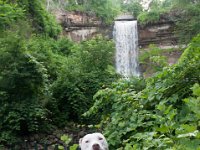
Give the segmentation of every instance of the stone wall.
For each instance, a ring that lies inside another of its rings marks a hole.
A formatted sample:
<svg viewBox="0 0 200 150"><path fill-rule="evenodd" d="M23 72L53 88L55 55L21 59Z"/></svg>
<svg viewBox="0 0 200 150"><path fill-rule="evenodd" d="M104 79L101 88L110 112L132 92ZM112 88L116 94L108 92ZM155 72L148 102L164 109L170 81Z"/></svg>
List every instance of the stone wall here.
<svg viewBox="0 0 200 150"><path fill-rule="evenodd" d="M54 12L59 23L62 25L63 29L63 35L67 36L73 40L74 41L79 42L83 40L89 39L97 35L98 34L102 34L110 38L114 38L112 36L113 29L113 25L107 26L104 25L94 14L90 14L78 12L68 12L59 10ZM143 50L148 51L148 47L150 44L154 44L162 49L166 49L173 48L174 52L166 53L165 56L167 56L169 65L176 63L181 54L181 52L176 50L179 49L177 45L177 38L174 33L174 23L170 21L163 17L161 20L155 23L151 23L146 25L142 25L138 22L138 26L139 48L139 55L141 54ZM142 72L147 71L147 69L143 67L141 67Z"/></svg>
<svg viewBox="0 0 200 150"><path fill-rule="evenodd" d="M93 14L78 12L79 11L70 12L59 10L52 12L55 14L56 18L63 28L63 35L67 36L74 41L79 42L84 40L89 39L97 35L98 34L110 35L110 32L112 32L112 27L104 25L101 20L100 20Z"/></svg>
<svg viewBox="0 0 200 150"><path fill-rule="evenodd" d="M139 24L138 30L139 36L139 46L140 48L144 48L148 47L149 44L154 44L160 47L172 46L176 46L177 44L177 38L174 33L174 23L169 21L161 21L163 22L159 22L152 24L148 24L144 26L143 26Z"/></svg>
<svg viewBox="0 0 200 150"><path fill-rule="evenodd" d="M111 38L112 38L112 35L113 25L108 26L104 25L100 19L99 19L93 14L84 13L76 11L72 12L69 12L61 10L59 10L52 12L55 14L56 18L63 28L63 35L67 36L73 40L78 42L84 40L89 39L98 34L102 34ZM144 26L139 23L138 24L139 47L142 48L147 48L149 44L155 44L160 47L170 46L174 46L177 45L177 39L175 35L174 34L174 23L166 20L162 20L162 21L155 23L148 24Z"/></svg>

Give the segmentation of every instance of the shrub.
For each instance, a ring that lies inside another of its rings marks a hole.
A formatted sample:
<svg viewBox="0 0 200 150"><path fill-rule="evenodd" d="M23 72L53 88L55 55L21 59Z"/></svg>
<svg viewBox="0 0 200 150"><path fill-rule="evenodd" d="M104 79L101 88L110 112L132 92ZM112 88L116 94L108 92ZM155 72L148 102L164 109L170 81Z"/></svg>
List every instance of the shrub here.
<svg viewBox="0 0 200 150"><path fill-rule="evenodd" d="M15 23L20 19L24 18L24 13L23 9L22 9L17 5L11 4L7 4L1 1L0 2L0 30L4 30L8 28L11 25Z"/></svg>
<svg viewBox="0 0 200 150"><path fill-rule="evenodd" d="M167 57L165 55L171 52L181 51L178 49L162 49L152 44L150 44L148 48L149 49L140 50L139 61L139 63L145 71L144 73L143 71L143 75L153 73L151 74L158 72L158 71L162 71L164 67L168 66Z"/></svg>
<svg viewBox="0 0 200 150"><path fill-rule="evenodd" d="M26 14L29 20L32 20L32 22L31 22L33 26L36 30L37 32L42 33L43 33L48 36L55 38L57 38L59 33L61 32L61 28L60 25L58 25L54 17L48 12L47 11L44 7L42 1L38 0L26 0L22 1L17 1L17 2L26 12Z"/></svg>
<svg viewBox="0 0 200 150"><path fill-rule="evenodd" d="M160 18L160 12L155 10L153 10L149 12L144 12L138 15L138 18L137 18L140 24L144 25L150 23L158 22Z"/></svg>
<svg viewBox="0 0 200 150"><path fill-rule="evenodd" d="M198 116L199 111L197 111L199 96L199 85L194 83L200 83L200 61L199 63L200 55L199 50L200 40L200 35L193 39L193 40L189 46L185 51L176 65L166 68L161 72L146 80L146 87L138 90L132 89L130 80L125 88L118 83L118 86L105 89L98 92L95 96L96 100L94 106L85 114L87 115L99 113L103 117L102 126L110 144L110 149L174 149L181 149L186 146L189 149L196 149L199 143ZM192 93L192 89L194 94L193 98L191 97Z"/></svg>
<svg viewBox="0 0 200 150"><path fill-rule="evenodd" d="M0 103L2 107L0 109L0 130L2 131L0 137L0 142L7 142L12 143L17 139L13 138L19 135L26 134L31 132L35 132L41 130L45 130L48 121L47 117L48 111L44 106L46 102L50 99L50 94L48 88L48 82L46 69L43 64L37 61L27 50L25 42L23 38L12 32L7 32L4 36L0 38L0 87L0 91L1 99Z"/></svg>
<svg viewBox="0 0 200 150"><path fill-rule="evenodd" d="M136 19L141 12L142 14L143 8L139 1L131 0L133 1L129 1L128 3L123 3L122 6L122 10L126 12L126 11L130 13L131 13Z"/></svg>
<svg viewBox="0 0 200 150"><path fill-rule="evenodd" d="M72 121L80 122L82 118L81 114L93 104L92 98L95 92L99 89L103 86L109 85L116 77L115 73L109 71L107 66L111 66L113 62L113 58L114 44L108 40L98 37L91 40L83 42L78 46L74 47L72 51L72 55L69 55L68 60L63 68L58 80L54 83L53 88L53 95L56 100L58 104L59 109L62 115L67 119L64 120L68 119Z"/></svg>

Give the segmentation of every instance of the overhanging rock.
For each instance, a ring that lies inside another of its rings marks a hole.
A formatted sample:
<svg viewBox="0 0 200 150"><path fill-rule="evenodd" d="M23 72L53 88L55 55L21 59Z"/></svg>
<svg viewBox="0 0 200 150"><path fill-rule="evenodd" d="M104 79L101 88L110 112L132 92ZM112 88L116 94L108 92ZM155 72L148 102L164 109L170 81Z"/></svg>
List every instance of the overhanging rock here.
<svg viewBox="0 0 200 150"><path fill-rule="evenodd" d="M115 21L128 21L137 20L131 15L121 15L116 18L115 17Z"/></svg>

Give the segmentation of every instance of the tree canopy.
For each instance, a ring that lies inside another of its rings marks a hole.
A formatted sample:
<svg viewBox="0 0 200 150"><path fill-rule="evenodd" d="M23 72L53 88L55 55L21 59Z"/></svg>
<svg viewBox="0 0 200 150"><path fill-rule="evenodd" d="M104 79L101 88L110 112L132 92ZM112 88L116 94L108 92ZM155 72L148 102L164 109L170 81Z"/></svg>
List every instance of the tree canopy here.
<svg viewBox="0 0 200 150"><path fill-rule="evenodd" d="M115 17L119 13L130 13L137 17L140 24L146 25L160 20L164 16L176 24L176 32L182 42L187 46L178 62L174 65L167 67L163 57L154 57L154 60L159 59L161 66L156 74L149 78L135 77L128 79L122 79L115 71L114 65L115 49L113 41L105 37L100 36L77 43L61 35L61 27L56 21L53 15L46 10L46 1L34 0L0 0L0 108L0 146L21 141L21 136L36 133L42 133L67 126L72 126L69 123L81 125L88 125L92 124L97 125L107 138L111 150L158 149L198 149L200 142L199 122L200 116L199 106L200 100L200 32L199 24L200 16L200 0L167 0L163 1L153 0L150 4L148 10L143 9L142 4L137 0L131 0L126 3L118 0L65 0L62 1L66 10L80 11L84 11L88 13L94 13L106 23L112 23ZM154 50L150 52L154 56ZM142 60L145 61L148 55Z"/></svg>

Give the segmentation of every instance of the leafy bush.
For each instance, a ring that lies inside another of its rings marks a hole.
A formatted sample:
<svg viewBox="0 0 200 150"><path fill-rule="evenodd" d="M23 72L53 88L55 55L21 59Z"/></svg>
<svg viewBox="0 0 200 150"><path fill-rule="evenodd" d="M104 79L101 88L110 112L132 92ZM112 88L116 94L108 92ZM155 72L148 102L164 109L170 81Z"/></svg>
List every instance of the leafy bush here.
<svg viewBox="0 0 200 150"><path fill-rule="evenodd" d="M171 0L166 0L162 1L158 0L152 0L150 4L149 3L149 8L147 8L147 10L142 11L144 12L139 13L138 17L136 18L139 20L140 24L145 25L151 23L155 23L159 21L160 19L165 18L163 19L171 21L172 19L172 18L169 14L172 9L173 3L173 1Z"/></svg>
<svg viewBox="0 0 200 150"><path fill-rule="evenodd" d="M185 44L189 42L193 37L200 33L199 26L198 28L200 16L200 2L198 1L193 1L177 0L171 1L173 0L167 0L163 1L153 0L150 5L149 9L146 11L140 12L137 18L140 24L145 25L149 23L159 22L158 21L162 18L166 20L172 21L174 22L176 26L175 30L176 36L177 34L181 43L181 44Z"/></svg>
<svg viewBox="0 0 200 150"><path fill-rule="evenodd" d="M35 35L26 39L26 34L24 35L22 30L19 26L15 34L11 31L2 32L0 39L0 51L1 55L0 72L0 97L2 98L0 102L3 107L0 110L1 121L0 125L1 135L1 142L14 142L20 139L19 136L23 134L29 134L33 132L45 132L54 124L61 115L58 109L58 105L55 99L52 99L51 90L51 85L56 81L58 76L60 76L62 67L66 65L67 61L67 56L70 55L73 43L67 39L61 37L59 40L55 40L49 37L39 36Z"/></svg>
<svg viewBox="0 0 200 150"><path fill-rule="evenodd" d="M156 10L152 10L148 12L144 12L139 14L137 20L138 18L139 23L143 24L144 25L150 23L158 22L160 18L160 12Z"/></svg>
<svg viewBox="0 0 200 150"><path fill-rule="evenodd" d="M48 121L47 118L48 110L44 106L46 102L50 99L50 94L48 88L48 82L46 69L43 64L39 62L28 52L24 39L16 34L11 32L7 32L6 34L1 35L0 42L0 91L1 99L0 103L2 107L0 109L0 130L2 131L0 137L0 142L4 142L8 141L12 143L16 135L20 135L45 129Z"/></svg>
<svg viewBox="0 0 200 150"><path fill-rule="evenodd" d="M107 40L100 37L98 37L91 40L83 42L79 45L75 46L72 51L72 55L69 55L68 60L63 68L58 80L54 83L53 88L53 95L56 100L58 104L59 109L64 119L67 120L77 121L80 122L82 117L81 114L93 104L92 98L95 92L103 86L109 85L113 80L116 76L115 73L109 71L107 66L112 65L113 61L113 57L114 45L113 43Z"/></svg>
<svg viewBox="0 0 200 150"><path fill-rule="evenodd" d="M0 30L4 30L7 29L10 25L15 23L20 19L24 18L24 13L23 8L22 10L19 6L12 4L7 4L1 1L0 2Z"/></svg>
<svg viewBox="0 0 200 150"><path fill-rule="evenodd" d="M105 89L98 92L94 97L96 101L94 105L85 115L97 114L95 113L101 114L103 119L102 124L105 134L107 137L111 149L174 149L183 149L183 147L187 149L197 149L199 142L198 115L199 85L194 83L200 83L200 48L199 50L200 42L200 35L193 39L193 40L189 46L185 51L176 65L166 68L161 72L146 80L146 86L138 90L132 88L131 80L123 83L122 84L118 83L117 86ZM194 94L193 98L191 97L192 93L192 89ZM129 85L124 87L124 85ZM135 87L137 87L136 83Z"/></svg>
<svg viewBox="0 0 200 150"><path fill-rule="evenodd" d="M134 0L132 0L127 3L123 3L122 6L121 5L123 11L131 13L136 19L141 12L142 14L143 9L142 4L141 6L140 1L136 0L138 1Z"/></svg>
<svg viewBox="0 0 200 150"><path fill-rule="evenodd" d="M118 14L120 12L120 8L118 0L102 0L94 1L96 0L84 1L78 1L78 3L72 0L73 1L69 1L68 5L66 7L67 10L72 11L77 11L90 13L94 14L101 19L102 23L108 24L112 24L112 23L114 19Z"/></svg>
<svg viewBox="0 0 200 150"><path fill-rule="evenodd" d="M74 45L73 42L66 38L61 38L57 40L52 39L52 38L40 36L33 36L27 43L27 45L29 53L37 59L37 61L44 65L47 70L49 87L52 87L52 86L62 74L62 68L67 66L68 61L67 56L71 57L70 56L73 45ZM48 115L51 120L51 124L61 126L63 125L60 123L60 120L64 120L63 123L64 124L66 120L66 119L61 118L65 115L62 115L62 111L59 111L58 104L56 99L50 99L46 104L45 106L51 113ZM53 93L52 89L50 88L51 92ZM61 124L61 125L57 125L60 124Z"/></svg>
<svg viewBox="0 0 200 150"><path fill-rule="evenodd" d="M176 51L181 51L177 49L162 49L152 44L150 44L148 48L149 49L140 50L139 61L140 66L145 69L145 72L143 72L143 75L152 74L162 70L164 67L168 66L167 57L166 58L165 54Z"/></svg>
<svg viewBox="0 0 200 150"><path fill-rule="evenodd" d="M24 0L22 1L17 1L17 2L26 12L26 16L27 14L28 19L32 20L32 24L36 31L40 33L44 33L46 35L55 38L59 36L57 35L61 32L61 28L57 23L54 17L50 14L47 11L44 7L42 1L38 0Z"/></svg>
<svg viewBox="0 0 200 150"><path fill-rule="evenodd" d="M66 56L71 53L71 50L73 43L66 38L62 38L58 40L54 40L54 39L48 37L38 36L34 36L29 40L28 45L28 49L31 54L35 57L37 58L37 60L43 64L47 70L48 74L48 77L51 83L56 80L59 74L62 67L66 62Z"/></svg>
<svg viewBox="0 0 200 150"><path fill-rule="evenodd" d="M186 4L180 6L175 5L175 11L178 11L180 13L176 19L176 34L179 36L180 42L184 44L189 42L193 37L200 33L199 25L200 13L200 2L192 3L188 1Z"/></svg>

